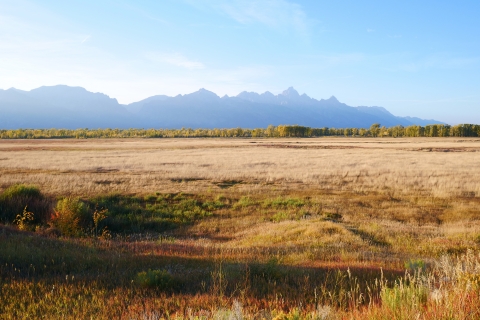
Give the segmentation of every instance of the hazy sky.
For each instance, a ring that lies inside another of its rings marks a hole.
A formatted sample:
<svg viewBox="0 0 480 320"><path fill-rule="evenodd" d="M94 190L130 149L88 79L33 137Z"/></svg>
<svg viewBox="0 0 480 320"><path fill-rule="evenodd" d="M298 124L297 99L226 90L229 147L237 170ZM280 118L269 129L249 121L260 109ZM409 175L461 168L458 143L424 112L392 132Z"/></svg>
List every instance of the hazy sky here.
<svg viewBox="0 0 480 320"><path fill-rule="evenodd" d="M448 1L439 0L433 1L365 1L209 0L160 0L156 1L88 0L49 1L0 0L0 89L14 87L27 90L44 85L64 84L84 87L88 90L107 94L123 103L129 103L157 94L172 95L190 93L203 87L222 95L235 95L244 90L260 92L269 91L276 94L290 86L317 99L335 96L341 101L351 105L383 106L396 115L432 118L450 123L480 123L480 0Z"/></svg>

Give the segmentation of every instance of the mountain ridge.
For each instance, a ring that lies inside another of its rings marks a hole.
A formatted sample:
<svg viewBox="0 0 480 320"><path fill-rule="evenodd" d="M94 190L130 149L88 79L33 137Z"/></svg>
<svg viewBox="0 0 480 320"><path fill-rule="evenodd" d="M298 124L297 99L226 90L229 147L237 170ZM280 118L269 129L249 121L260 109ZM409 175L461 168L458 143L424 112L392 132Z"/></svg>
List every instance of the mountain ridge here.
<svg viewBox="0 0 480 320"><path fill-rule="evenodd" d="M243 91L235 96L219 96L215 93L204 88L194 92L177 96L155 95L139 101L125 105L103 93L88 91L81 87L72 87L64 85L44 86L27 91L12 88L0 91L0 129L33 128L139 128L179 128L183 127L200 128L222 128L237 127L252 128L265 127L269 125L294 124L312 127L330 127L343 128L350 127L365 128L376 122L388 127L398 125L408 126L415 124L444 124L435 120L426 120L414 117L396 117L383 107L352 107L340 102L334 95L327 99L314 99L304 93L300 94L292 86L276 95L268 91L261 93Z"/></svg>

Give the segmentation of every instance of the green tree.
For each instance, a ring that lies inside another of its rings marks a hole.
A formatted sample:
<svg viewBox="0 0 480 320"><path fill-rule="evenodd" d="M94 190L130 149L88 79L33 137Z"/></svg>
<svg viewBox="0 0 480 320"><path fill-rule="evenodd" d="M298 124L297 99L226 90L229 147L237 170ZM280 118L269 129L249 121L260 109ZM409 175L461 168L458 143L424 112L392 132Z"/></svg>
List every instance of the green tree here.
<svg viewBox="0 0 480 320"><path fill-rule="evenodd" d="M379 123L376 123L372 124L369 130L372 137L378 137L380 133L380 125Z"/></svg>

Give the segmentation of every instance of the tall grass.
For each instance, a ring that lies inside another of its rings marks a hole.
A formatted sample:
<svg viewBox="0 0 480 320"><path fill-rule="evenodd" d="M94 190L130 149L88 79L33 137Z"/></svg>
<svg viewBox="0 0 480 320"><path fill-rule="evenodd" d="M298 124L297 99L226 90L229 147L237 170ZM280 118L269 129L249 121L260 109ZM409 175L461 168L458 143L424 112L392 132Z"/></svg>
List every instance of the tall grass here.
<svg viewBox="0 0 480 320"><path fill-rule="evenodd" d="M386 281L381 282L380 303L371 305L363 309L355 310L350 317L354 319L480 319L480 254L468 250L465 254L457 256L449 256L445 255L435 261L435 265L428 272L423 272L419 268L413 275L407 272L405 276L391 284Z"/></svg>
<svg viewBox="0 0 480 320"><path fill-rule="evenodd" d="M110 241L97 243L85 240L32 238L28 233L12 233L6 236L5 230L0 235L0 240L8 246L0 248L0 273L2 277L0 301L0 315L1 319L37 318L41 317L71 319L92 317L97 319L118 318L138 319L147 316L180 319L240 317L244 319L265 318L290 319L478 319L480 312L479 278L480 274L480 255L471 251L459 256L444 256L434 261L426 271L405 272L404 276L374 272L367 278L361 270L331 271L287 267L274 258L265 263L233 264L213 255L207 260L189 261L175 258L134 254L142 250L142 243L124 246L122 250L114 250Z"/></svg>

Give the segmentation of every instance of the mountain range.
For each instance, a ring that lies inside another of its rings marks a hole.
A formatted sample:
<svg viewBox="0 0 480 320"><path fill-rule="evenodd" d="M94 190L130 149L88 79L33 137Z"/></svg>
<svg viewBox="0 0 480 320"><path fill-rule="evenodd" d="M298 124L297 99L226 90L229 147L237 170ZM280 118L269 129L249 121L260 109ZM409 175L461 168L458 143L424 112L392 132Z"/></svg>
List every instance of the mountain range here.
<svg viewBox="0 0 480 320"><path fill-rule="evenodd" d="M442 124L442 122L411 117L399 117L395 116L382 107L352 107L340 102L333 96L328 99L315 100L304 94L300 95L292 86L278 95L267 92L260 94L253 92L243 92L233 97L225 96L221 97L210 91L202 89L192 93L173 97L158 95L126 105L119 104L117 100L101 93L90 92L83 88L58 85L41 87L30 91L24 91L13 88L6 90L0 90L0 129L37 128L180 128L232 128L236 127L251 128L267 127L268 125L293 124L312 127L327 127L344 128L348 127L367 128L376 122L388 127L398 125L408 126L413 125Z"/></svg>

